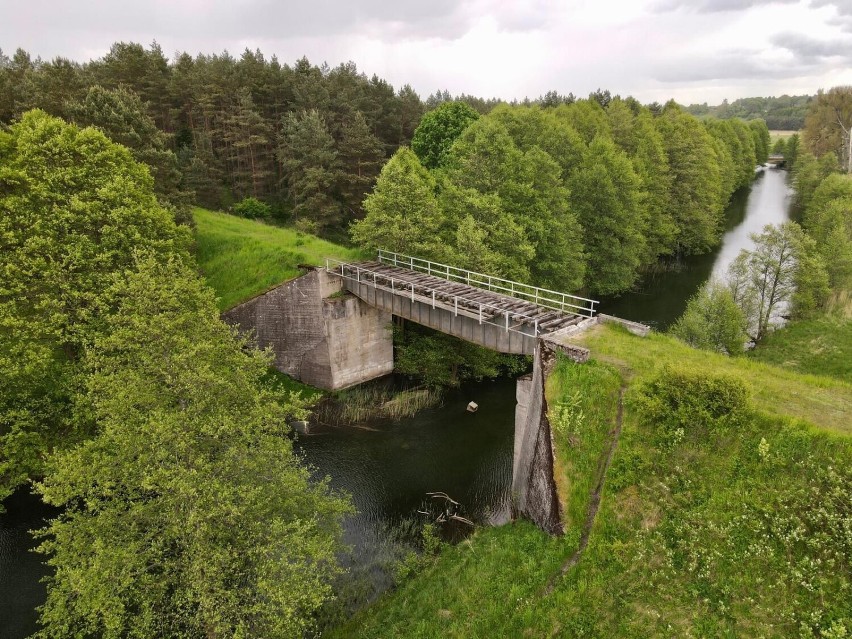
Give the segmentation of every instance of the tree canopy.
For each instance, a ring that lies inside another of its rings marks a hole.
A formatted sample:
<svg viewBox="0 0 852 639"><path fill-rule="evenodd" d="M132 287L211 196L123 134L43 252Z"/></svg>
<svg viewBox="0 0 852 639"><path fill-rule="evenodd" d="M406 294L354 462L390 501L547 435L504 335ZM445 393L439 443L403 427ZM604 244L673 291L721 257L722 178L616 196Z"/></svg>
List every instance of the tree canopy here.
<svg viewBox="0 0 852 639"><path fill-rule="evenodd" d="M6 491L20 483L24 478L42 473L45 455L56 446L75 441L81 426L68 411L69 394L76 383L80 355L101 328L104 315L116 304L110 293L113 279L133 262L135 252L142 250L158 255L187 254L189 234L175 226L172 215L157 203L153 181L146 167L135 162L128 149L108 140L100 131L68 124L41 111L31 111L0 135L0 220L0 334L0 375L4 380L4 390L0 398L0 474Z"/></svg>

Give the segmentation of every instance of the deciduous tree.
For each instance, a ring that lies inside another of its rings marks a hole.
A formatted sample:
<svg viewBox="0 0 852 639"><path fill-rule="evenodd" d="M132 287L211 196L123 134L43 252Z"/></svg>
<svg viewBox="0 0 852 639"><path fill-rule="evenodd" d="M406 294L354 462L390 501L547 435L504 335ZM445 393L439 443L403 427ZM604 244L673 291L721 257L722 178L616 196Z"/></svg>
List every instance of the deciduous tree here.
<svg viewBox="0 0 852 639"><path fill-rule="evenodd" d="M47 502L64 509L42 532L42 550L55 570L48 580L48 597L41 611L42 637L97 636L106 638L137 637L301 637L310 626L313 613L329 598L346 502L333 496L325 483L310 483L309 472L293 454L285 419L303 416L299 401L291 395L283 401L262 383L270 361L220 320L215 298L191 266L176 258L138 257L135 266L112 284L119 305L86 353L84 392L77 396L75 412L95 422L98 435L53 457L39 491Z"/></svg>

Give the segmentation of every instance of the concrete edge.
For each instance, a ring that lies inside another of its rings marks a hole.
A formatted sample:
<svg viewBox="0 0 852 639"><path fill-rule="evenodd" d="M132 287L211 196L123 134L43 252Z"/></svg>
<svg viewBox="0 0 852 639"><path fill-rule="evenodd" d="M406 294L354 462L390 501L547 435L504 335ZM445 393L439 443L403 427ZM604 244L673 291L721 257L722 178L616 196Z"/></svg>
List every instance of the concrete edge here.
<svg viewBox="0 0 852 639"><path fill-rule="evenodd" d="M609 315L599 313L597 316L598 323L610 323L622 325L632 334L642 337L646 337L651 330L650 326Z"/></svg>

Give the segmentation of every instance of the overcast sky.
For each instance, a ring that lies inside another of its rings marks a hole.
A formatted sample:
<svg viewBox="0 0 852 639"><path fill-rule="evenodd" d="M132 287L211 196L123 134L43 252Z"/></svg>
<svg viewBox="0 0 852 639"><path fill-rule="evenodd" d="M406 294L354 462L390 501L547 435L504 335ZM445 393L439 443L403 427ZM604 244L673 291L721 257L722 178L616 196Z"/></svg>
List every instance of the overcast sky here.
<svg viewBox="0 0 852 639"><path fill-rule="evenodd" d="M24 0L0 0L0 47L8 56L19 46L46 59L61 55L82 61L102 56L114 41L159 42L167 54L229 51L238 56L247 46L289 63L305 55L314 63L338 64L352 59L366 74L376 73L398 87L408 82L424 97L438 89L507 99L539 96L550 89L583 96L599 87L646 102L673 98L683 103L710 102L749 96L813 93L819 88L852 83L852 0L298 0Z"/></svg>

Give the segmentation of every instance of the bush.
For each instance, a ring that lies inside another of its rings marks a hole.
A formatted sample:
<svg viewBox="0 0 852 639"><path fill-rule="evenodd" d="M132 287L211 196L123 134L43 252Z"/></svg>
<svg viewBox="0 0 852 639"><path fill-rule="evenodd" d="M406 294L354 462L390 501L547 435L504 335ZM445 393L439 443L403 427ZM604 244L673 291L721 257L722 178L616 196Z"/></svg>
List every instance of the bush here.
<svg viewBox="0 0 852 639"><path fill-rule="evenodd" d="M745 330L746 321L743 313L730 290L720 283L713 281L704 286L689 300L686 310L671 329L673 335L693 347L707 350L711 350L730 355L742 353L747 337Z"/></svg>
<svg viewBox="0 0 852 639"><path fill-rule="evenodd" d="M684 437L687 432L701 429L722 430L741 424L748 413L749 393L744 383L736 378L720 375L707 375L705 371L676 370L667 366L656 378L644 384L638 391L635 403L642 421L675 436L675 443Z"/></svg>
<svg viewBox="0 0 852 639"><path fill-rule="evenodd" d="M271 215L271 210L269 205L253 197L247 197L233 205L231 209L232 213L241 217L252 219L259 218L267 218Z"/></svg>

